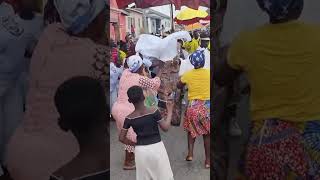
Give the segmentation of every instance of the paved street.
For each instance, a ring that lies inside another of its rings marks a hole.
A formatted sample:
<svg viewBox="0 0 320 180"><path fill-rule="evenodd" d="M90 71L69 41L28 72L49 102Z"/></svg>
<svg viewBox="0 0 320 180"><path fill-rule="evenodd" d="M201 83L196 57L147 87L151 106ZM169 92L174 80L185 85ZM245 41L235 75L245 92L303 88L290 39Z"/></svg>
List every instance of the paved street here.
<svg viewBox="0 0 320 180"><path fill-rule="evenodd" d="M187 138L185 133L182 127L171 127L168 133L162 133L162 139L166 147L169 157L174 175L176 180L210 180L210 171L204 168L204 154L203 139L199 138L196 140L194 152L194 162L186 162L185 158L187 151ZM110 161L111 169L111 180L135 180L135 171L126 171L122 170L122 166L124 157L124 152L122 144L118 140L118 133L116 127L115 122L111 122L111 127L110 131L111 135L111 157Z"/></svg>

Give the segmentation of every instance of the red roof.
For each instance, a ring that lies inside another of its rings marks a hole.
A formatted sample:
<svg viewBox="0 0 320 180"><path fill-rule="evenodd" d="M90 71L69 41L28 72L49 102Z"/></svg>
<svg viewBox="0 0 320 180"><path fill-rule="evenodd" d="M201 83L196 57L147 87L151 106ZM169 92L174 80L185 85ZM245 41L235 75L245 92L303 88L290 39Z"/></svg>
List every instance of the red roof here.
<svg viewBox="0 0 320 180"><path fill-rule="evenodd" d="M135 3L138 8L146 8L158 6L171 4L171 3L175 5L175 7L177 10L181 9L181 6L186 6L193 9L198 9L200 5L201 6L209 7L210 5L210 0L116 0L119 8L121 9L125 8L130 4Z"/></svg>

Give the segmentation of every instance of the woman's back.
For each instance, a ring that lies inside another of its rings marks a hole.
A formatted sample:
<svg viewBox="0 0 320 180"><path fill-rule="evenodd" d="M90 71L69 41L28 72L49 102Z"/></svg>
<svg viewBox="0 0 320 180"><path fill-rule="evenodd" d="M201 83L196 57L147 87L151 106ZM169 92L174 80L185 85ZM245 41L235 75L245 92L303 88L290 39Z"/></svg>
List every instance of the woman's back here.
<svg viewBox="0 0 320 180"><path fill-rule="evenodd" d="M187 84L188 88L188 96L189 100L210 100L210 70L208 69L201 68L199 69L194 69L185 73L181 78L181 80L182 82Z"/></svg>
<svg viewBox="0 0 320 180"><path fill-rule="evenodd" d="M319 27L305 24L297 21L287 23L265 25L251 32L241 34L231 46L228 62L233 68L244 70L247 74L251 87L251 104L253 119L257 120L276 117L296 121L302 121L316 119L320 119L320 112L318 108L320 105L320 85L316 83L315 78L320 76L319 65L320 51L317 49L320 42Z"/></svg>
<svg viewBox="0 0 320 180"><path fill-rule="evenodd" d="M107 49L97 45L88 39L72 37L65 33L60 24L49 25L42 35L32 58L30 70L31 74L30 91L28 98L27 111L27 119L45 119L55 123L55 121L50 118L56 118L56 115L47 113L50 112L54 109L53 96L56 89L60 84L71 77L79 75L95 77L96 78L100 78L97 72L96 65L102 69L106 64L107 58L106 60ZM38 116L34 116L34 110L39 108L42 108L36 112Z"/></svg>
<svg viewBox="0 0 320 180"><path fill-rule="evenodd" d="M139 78L141 77L140 75L136 73L132 73L127 69L125 69L122 74L120 80L119 84L118 97L117 101L122 102L127 102L128 100L127 92L129 88L136 85L137 87L139 84Z"/></svg>
<svg viewBox="0 0 320 180"><path fill-rule="evenodd" d="M157 143L161 141L161 139L158 126L159 126L158 122L161 121L162 118L160 113L159 110L153 109L148 109L148 112L145 113L141 115L137 115L132 114L127 117L124 123L125 130L126 129L130 128L131 126L136 133L137 135L137 146L142 145L146 145L153 144Z"/></svg>

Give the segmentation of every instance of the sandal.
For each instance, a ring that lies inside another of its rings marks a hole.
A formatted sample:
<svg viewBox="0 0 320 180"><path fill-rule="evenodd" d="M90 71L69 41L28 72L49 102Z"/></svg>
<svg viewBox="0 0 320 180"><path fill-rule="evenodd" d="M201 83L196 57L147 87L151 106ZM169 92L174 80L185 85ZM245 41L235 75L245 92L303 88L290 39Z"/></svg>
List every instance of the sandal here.
<svg viewBox="0 0 320 180"><path fill-rule="evenodd" d="M210 162L205 162L205 169L210 169Z"/></svg>
<svg viewBox="0 0 320 180"><path fill-rule="evenodd" d="M188 155L186 158L186 161L192 161L193 159L193 157Z"/></svg>

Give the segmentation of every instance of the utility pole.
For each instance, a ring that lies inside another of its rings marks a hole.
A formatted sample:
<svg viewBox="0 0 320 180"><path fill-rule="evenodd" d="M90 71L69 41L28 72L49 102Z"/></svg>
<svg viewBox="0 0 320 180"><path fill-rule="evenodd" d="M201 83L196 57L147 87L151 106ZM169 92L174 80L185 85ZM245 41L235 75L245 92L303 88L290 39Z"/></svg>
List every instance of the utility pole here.
<svg viewBox="0 0 320 180"><path fill-rule="evenodd" d="M173 10L173 5L171 2L170 6L171 10L171 31L173 34L174 30L174 23Z"/></svg>

